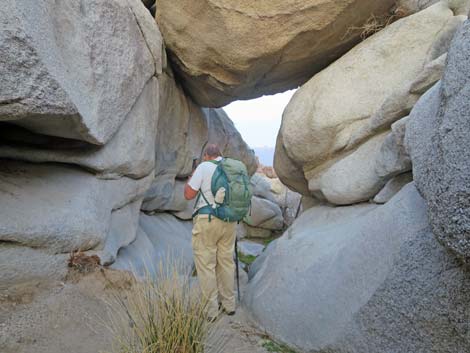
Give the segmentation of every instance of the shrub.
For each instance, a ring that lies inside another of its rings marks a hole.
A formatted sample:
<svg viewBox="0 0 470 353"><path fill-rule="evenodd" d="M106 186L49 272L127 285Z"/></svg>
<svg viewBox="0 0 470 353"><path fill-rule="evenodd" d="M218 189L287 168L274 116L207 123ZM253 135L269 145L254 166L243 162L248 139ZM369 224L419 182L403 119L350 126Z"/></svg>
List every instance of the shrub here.
<svg viewBox="0 0 470 353"><path fill-rule="evenodd" d="M71 252L68 261L68 267L81 273L87 273L92 272L96 269L100 267L100 258L96 255L92 255L90 256L79 250Z"/></svg>
<svg viewBox="0 0 470 353"><path fill-rule="evenodd" d="M396 7L390 14L383 16L375 16L373 13L363 25L358 27L356 26L349 27L342 39L346 38L355 32L359 32L361 40L364 40L388 26L394 22L409 15L409 12L405 9L401 7Z"/></svg>
<svg viewBox="0 0 470 353"><path fill-rule="evenodd" d="M197 287L191 285L191 280L188 275L182 276L181 266L174 266L164 270L161 265L155 279L149 274L142 279L136 281L132 289L127 292L118 292L108 304L109 312L109 321L107 325L115 339L112 349L114 353L185 353L222 352L223 342L212 340L213 344L209 346L209 336L213 335L215 326L207 320L206 308L207 302L200 293Z"/></svg>
<svg viewBox="0 0 470 353"><path fill-rule="evenodd" d="M247 265L249 266L255 261L257 257L253 255L246 255L242 253L239 251L238 253L240 262L242 262Z"/></svg>
<svg viewBox="0 0 470 353"><path fill-rule="evenodd" d="M295 353L295 351L284 345L280 344L277 343L269 339L265 339L262 343L262 347L266 349L268 352L283 353Z"/></svg>

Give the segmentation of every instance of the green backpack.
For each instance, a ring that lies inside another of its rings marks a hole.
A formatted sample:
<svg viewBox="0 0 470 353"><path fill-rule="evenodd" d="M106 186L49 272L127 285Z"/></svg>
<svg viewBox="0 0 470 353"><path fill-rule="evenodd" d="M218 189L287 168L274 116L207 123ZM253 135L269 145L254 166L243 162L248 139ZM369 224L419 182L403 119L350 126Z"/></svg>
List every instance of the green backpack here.
<svg viewBox="0 0 470 353"><path fill-rule="evenodd" d="M223 187L225 190L225 196L222 203L216 203L216 207L212 207L201 192L198 194L206 200L207 205L199 209L197 213L213 215L222 220L228 222L240 222L248 213L251 206L252 190L246 166L241 162L237 160L229 158L225 158L220 161L211 160L211 162L217 165L211 180L211 190L214 197L218 190Z"/></svg>

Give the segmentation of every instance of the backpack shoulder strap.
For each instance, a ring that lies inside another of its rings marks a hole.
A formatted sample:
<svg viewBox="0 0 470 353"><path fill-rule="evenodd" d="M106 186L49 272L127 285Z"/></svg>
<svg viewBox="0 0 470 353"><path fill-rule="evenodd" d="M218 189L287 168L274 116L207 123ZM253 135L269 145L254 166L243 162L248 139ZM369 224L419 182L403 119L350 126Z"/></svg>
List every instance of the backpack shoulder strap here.
<svg viewBox="0 0 470 353"><path fill-rule="evenodd" d="M203 200L205 201L208 206L212 206L211 205L205 196L201 189L199 189L198 199L200 195L201 197L202 195ZM197 205L197 202L196 203Z"/></svg>
<svg viewBox="0 0 470 353"><path fill-rule="evenodd" d="M192 214L192 217L194 217L198 214L201 209L208 208L206 207L212 208L212 206L208 201L204 194L203 193L201 189L199 189L195 204L196 206L199 202L201 195L202 197L206 203L206 206L204 206L197 210ZM210 220L210 213L209 215L209 222Z"/></svg>
<svg viewBox="0 0 470 353"><path fill-rule="evenodd" d="M219 165L221 161L213 160L208 160L207 162L213 163L214 164L218 166Z"/></svg>

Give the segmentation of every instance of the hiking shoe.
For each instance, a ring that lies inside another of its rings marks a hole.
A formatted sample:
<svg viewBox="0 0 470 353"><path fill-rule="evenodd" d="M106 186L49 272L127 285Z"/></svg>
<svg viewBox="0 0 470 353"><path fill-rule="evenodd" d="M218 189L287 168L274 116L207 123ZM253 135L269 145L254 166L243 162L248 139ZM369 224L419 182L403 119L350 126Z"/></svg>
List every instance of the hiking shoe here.
<svg viewBox="0 0 470 353"><path fill-rule="evenodd" d="M227 311L222 305L223 304L219 303L219 312L225 313L229 316L231 316L235 315L236 311L235 310L231 311Z"/></svg>
<svg viewBox="0 0 470 353"><path fill-rule="evenodd" d="M207 320L209 323L213 323L217 320L217 316L213 317L209 316L208 318L207 316Z"/></svg>

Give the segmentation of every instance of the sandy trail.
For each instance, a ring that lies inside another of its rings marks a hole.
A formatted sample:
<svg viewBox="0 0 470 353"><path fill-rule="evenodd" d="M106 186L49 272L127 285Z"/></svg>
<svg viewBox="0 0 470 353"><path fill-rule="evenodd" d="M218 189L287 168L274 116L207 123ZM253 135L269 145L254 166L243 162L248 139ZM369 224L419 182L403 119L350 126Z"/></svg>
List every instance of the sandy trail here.
<svg viewBox="0 0 470 353"><path fill-rule="evenodd" d="M100 324L107 316L106 306L103 301L112 291L129 289L132 282L129 276L120 271L106 270L97 270L96 272L83 276L69 278L66 282L36 283L29 283L18 288L10 288L8 292L0 293L0 353L77 353L110 352L111 348L112 337L105 325ZM217 352L236 353L263 353L267 352L259 343L261 338L250 324L243 309L239 307L236 314L231 317L222 314L217 323L216 339L224 342L224 349ZM246 277L241 281L246 284Z"/></svg>

